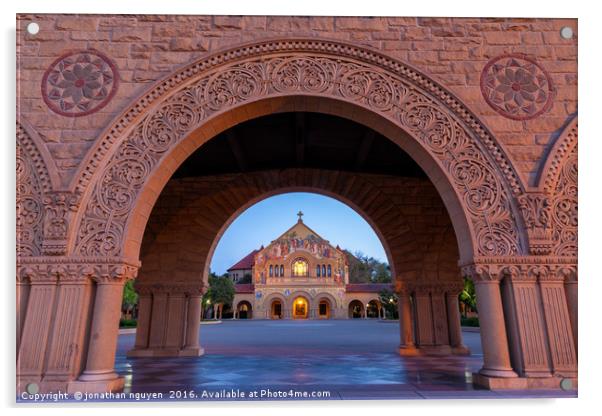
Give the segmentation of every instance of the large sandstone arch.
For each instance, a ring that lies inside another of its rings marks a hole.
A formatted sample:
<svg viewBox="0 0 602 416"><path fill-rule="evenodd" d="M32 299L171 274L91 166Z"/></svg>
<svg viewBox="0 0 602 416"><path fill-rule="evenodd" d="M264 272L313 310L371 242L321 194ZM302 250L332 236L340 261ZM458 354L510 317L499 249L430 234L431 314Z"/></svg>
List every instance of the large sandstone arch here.
<svg viewBox="0 0 602 416"><path fill-rule="evenodd" d="M513 198L521 189L519 177L508 160L502 147L470 111L448 91L413 68L373 51L332 41L310 39L260 42L219 53L182 69L144 96L113 125L92 151L78 180L76 190L84 194L69 253L84 257L109 256L136 257L149 210L173 171L190 153L216 134L245 119L289 108L308 108L316 112L330 106L333 112L358 119L396 142L420 164L439 191L452 217L463 261L467 262L476 256L509 256L523 254L525 247L519 212Z"/></svg>
<svg viewBox="0 0 602 416"><path fill-rule="evenodd" d="M576 290L573 297L566 282L576 282L576 259L570 250L553 248L576 236L576 196L571 193L576 180L576 148L561 144L576 136L576 129L562 136L557 149L551 154L566 155L543 169L555 187L525 188L503 149L482 122L451 93L417 69L374 51L352 45L318 39L262 41L220 52L187 66L161 82L131 105L97 140L67 192L59 183L51 185L54 197L43 223L51 225L47 247L44 226L42 250L18 258L18 280L30 284L30 294L19 294L19 304L26 311L18 357L19 390L29 382L41 383L44 390L60 387L75 391L104 391L124 385L113 371L117 335L116 326L123 280L136 277L143 234L155 201L178 166L206 141L235 124L266 114L288 111L317 111L357 120L395 142L422 167L438 191L448 211L454 230L463 272L475 281L478 293L485 363L475 381L490 387L556 386L556 377L576 377ZM183 324L170 330L179 331L191 356L200 354L196 321L203 285L156 283L166 295L156 300ZM408 317L409 299L421 291L429 294L423 299L441 299L453 290L435 286L426 288L398 281L401 317ZM558 208L559 220L550 236L550 201L566 190L571 191ZM401 319L401 347L412 347L407 334L412 322ZM443 234L432 246L449 247L448 234ZM141 288L141 295L157 288L151 285ZM42 172L33 175L39 189ZM163 334L149 334L157 343ZM44 194L34 189L38 202ZM39 221L32 228L39 235ZM566 240L558 236L568 229Z"/></svg>

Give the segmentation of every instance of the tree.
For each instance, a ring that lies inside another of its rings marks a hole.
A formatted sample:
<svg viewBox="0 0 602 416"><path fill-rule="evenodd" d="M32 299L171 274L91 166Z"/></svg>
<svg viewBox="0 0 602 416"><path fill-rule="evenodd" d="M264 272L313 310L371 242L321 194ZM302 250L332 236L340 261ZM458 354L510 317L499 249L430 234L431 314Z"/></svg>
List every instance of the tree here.
<svg viewBox="0 0 602 416"><path fill-rule="evenodd" d="M476 292L474 287L474 283L468 278L464 276L464 288L459 296L460 302L463 304L462 313L465 318L467 310L477 311L476 296Z"/></svg>
<svg viewBox="0 0 602 416"><path fill-rule="evenodd" d="M399 319L398 310L398 297L396 293L388 289L383 289L379 294L380 302L385 311L387 319Z"/></svg>
<svg viewBox="0 0 602 416"><path fill-rule="evenodd" d="M349 271L349 279L350 283L391 283L391 273L389 265L374 258L365 255L358 250L355 255L345 250L348 259Z"/></svg>
<svg viewBox="0 0 602 416"><path fill-rule="evenodd" d="M134 310L138 302L138 295L134 288L134 284L133 280L129 280L124 284L122 303L122 310L127 314L133 314L133 310Z"/></svg>
<svg viewBox="0 0 602 416"><path fill-rule="evenodd" d="M213 305L214 312L214 317L218 318L224 305L231 305L233 301L235 291L233 282L229 279L227 275L219 276L212 272L209 273L209 288L203 297L203 305L207 306L209 305Z"/></svg>

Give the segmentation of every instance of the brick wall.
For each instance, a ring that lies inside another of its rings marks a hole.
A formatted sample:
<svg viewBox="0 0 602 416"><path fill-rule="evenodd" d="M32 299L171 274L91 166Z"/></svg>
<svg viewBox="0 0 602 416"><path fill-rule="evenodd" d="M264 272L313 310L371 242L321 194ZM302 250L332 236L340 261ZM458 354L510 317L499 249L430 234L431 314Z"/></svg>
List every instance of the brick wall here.
<svg viewBox="0 0 602 416"><path fill-rule="evenodd" d="M461 99L490 127L494 134L506 147L514 164L528 182L532 184L547 152L570 116L577 111L577 19L516 19L368 17L191 16L61 15L17 15L18 110L40 134L55 162L64 184L69 183L82 159L92 144L111 121L157 81L182 66L223 48L266 38L313 37L342 40L373 48L413 65L447 87ZM94 114L75 118L60 116L50 111L42 99L40 87L44 72L57 58L69 50L95 48L113 60L120 74L121 82L115 97L103 108ZM479 86L481 71L491 58L508 53L523 53L535 59L549 73L556 90L553 106L539 117L525 121L514 121L499 115L485 102ZM31 36L24 30L29 20L40 24L40 33ZM558 32L562 26L570 26L576 35L570 40L563 39Z"/></svg>

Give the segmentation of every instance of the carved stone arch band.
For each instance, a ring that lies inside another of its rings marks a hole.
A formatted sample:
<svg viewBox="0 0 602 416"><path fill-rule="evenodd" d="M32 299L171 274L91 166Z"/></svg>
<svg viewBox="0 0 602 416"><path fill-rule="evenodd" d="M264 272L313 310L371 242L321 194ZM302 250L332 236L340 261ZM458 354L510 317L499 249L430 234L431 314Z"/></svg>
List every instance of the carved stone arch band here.
<svg viewBox="0 0 602 416"><path fill-rule="evenodd" d="M553 243L551 253L557 256L568 256L576 258L577 254L578 186L578 120L576 115L566 127L555 143L542 170L539 187L548 200L549 222L551 229L551 239Z"/></svg>
<svg viewBox="0 0 602 416"><path fill-rule="evenodd" d="M76 191L86 193L78 217L73 254L81 256L109 256L137 254L135 239L127 238L131 229L143 230L148 201L141 202L141 193L151 189L155 199L168 179L167 172L173 171L183 159L201 144L233 123L231 114L242 108L255 113L268 113L275 101L288 97L306 97L301 100L328 100L351 109L349 114L369 114L365 117L397 128L397 133L389 135L423 167L442 195L460 239L467 248L460 256L509 256L523 254L525 245L515 198L523 191L519 177L502 147L473 113L447 90L414 68L374 51L334 41L307 39L266 41L240 47L210 56L184 68L160 83L134 104L110 127L91 152L76 186ZM398 139L405 134L411 139Z"/></svg>
<svg viewBox="0 0 602 416"><path fill-rule="evenodd" d="M44 226L45 210L45 197L58 187L59 180L56 169L52 169L53 165L52 160L45 147L43 142L34 129L22 116L16 124L16 213L17 258L43 255Z"/></svg>

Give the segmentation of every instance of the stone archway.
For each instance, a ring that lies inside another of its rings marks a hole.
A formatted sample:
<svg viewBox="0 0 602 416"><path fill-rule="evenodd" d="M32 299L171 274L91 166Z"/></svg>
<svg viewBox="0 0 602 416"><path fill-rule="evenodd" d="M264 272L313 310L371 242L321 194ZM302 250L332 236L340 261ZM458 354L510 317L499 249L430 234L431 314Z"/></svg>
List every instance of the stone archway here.
<svg viewBox="0 0 602 416"><path fill-rule="evenodd" d="M258 42L218 53L188 66L164 80L122 114L97 142L82 165L72 196L79 204L65 203L64 194L50 204L59 210L47 214L53 224L62 224L56 238L47 239L55 257L24 257L19 259L18 278L31 283L31 289L19 291L26 310L19 354L19 379L23 382L45 380L48 386L67 385L69 389L104 391L121 385L113 371L118 303L123 282L137 275L142 238L152 207L174 171L191 153L216 134L237 123L264 114L295 110L319 111L358 120L398 144L422 167L437 189L449 213L455 233L463 272L476 282L483 325L484 363L482 375L496 380L481 382L492 387L501 379L504 386L517 386L504 379L521 375L521 386L529 382L533 367L538 375L575 376L576 358L567 331L564 276L576 274L575 259L558 259L538 250L537 228L540 199L527 194L504 150L480 120L446 89L410 66L373 51L343 43L317 39L291 40ZM189 282L157 283L164 294L143 301L191 318L179 331L194 339L196 303L203 290L202 271L195 285ZM49 309L65 315L51 330L35 321ZM553 301L544 312L537 309L532 292L543 292ZM502 305L500 281L510 282L505 290L523 302ZM70 344L81 346L78 355L65 361L61 352ZM32 347L37 339L53 340L48 352ZM552 359L517 365L523 357L546 357L550 350ZM400 281L395 289L404 296L413 289ZM558 337L568 342L567 347L558 347L550 337ZM513 361L510 356L505 326L509 327ZM34 290L33 281L42 282L43 290ZM562 311L559 321L548 320L557 312ZM80 302L72 303L73 293L80 293ZM541 329L530 336L529 327Z"/></svg>

